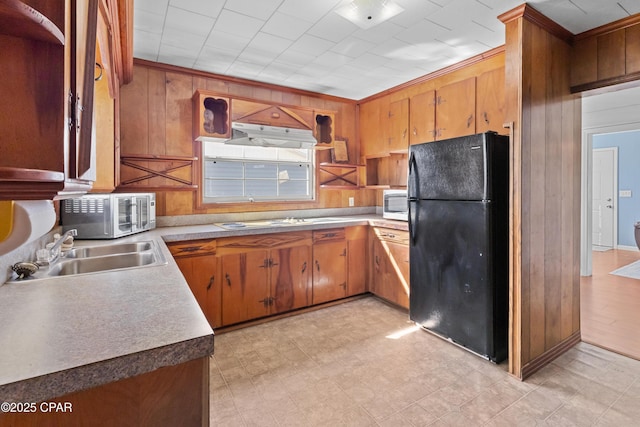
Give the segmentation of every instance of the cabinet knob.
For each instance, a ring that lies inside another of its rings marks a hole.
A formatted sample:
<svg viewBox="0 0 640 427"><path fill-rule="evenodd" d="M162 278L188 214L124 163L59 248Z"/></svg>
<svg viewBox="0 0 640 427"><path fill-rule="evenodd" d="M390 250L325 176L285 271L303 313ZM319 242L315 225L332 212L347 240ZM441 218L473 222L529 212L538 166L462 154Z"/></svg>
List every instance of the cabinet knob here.
<svg viewBox="0 0 640 427"><path fill-rule="evenodd" d="M468 129L471 125L473 121L473 114L469 116L467 120L467 127Z"/></svg>
<svg viewBox="0 0 640 427"><path fill-rule="evenodd" d="M215 275L212 275L210 278L209 282L208 283L207 290L210 290L215 280Z"/></svg>
<svg viewBox="0 0 640 427"><path fill-rule="evenodd" d="M306 271L307 267L307 263L306 260L303 264L301 272L304 273Z"/></svg>
<svg viewBox="0 0 640 427"><path fill-rule="evenodd" d="M320 268L318 260L315 260L315 262L317 269L318 273L320 270Z"/></svg>
<svg viewBox="0 0 640 427"><path fill-rule="evenodd" d="M228 273L226 273L225 276L225 278L227 282L228 286L231 286L231 282L230 277Z"/></svg>

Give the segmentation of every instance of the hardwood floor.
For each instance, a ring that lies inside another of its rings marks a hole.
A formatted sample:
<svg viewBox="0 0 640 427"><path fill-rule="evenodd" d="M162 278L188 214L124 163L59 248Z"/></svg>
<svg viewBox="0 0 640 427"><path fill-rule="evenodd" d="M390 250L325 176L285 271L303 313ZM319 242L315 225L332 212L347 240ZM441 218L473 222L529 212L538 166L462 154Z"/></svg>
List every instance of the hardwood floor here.
<svg viewBox="0 0 640 427"><path fill-rule="evenodd" d="M582 340L627 356L640 360L640 280L609 274L611 271L640 259L640 252L621 250L610 250L605 252L593 251L593 268L592 277L581 277L581 326Z"/></svg>

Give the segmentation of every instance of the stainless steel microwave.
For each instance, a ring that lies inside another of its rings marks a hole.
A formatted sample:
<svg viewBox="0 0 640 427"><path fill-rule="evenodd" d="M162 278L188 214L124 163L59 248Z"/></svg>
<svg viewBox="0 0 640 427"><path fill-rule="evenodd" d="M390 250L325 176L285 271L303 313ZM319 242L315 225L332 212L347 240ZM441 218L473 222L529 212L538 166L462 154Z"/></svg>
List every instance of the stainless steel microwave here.
<svg viewBox="0 0 640 427"><path fill-rule="evenodd" d="M77 239L113 239L152 229L156 227L156 216L155 193L111 193L109 194L88 194L77 198L63 200L60 213L63 230L77 229Z"/></svg>
<svg viewBox="0 0 640 427"><path fill-rule="evenodd" d="M384 190L383 195L383 218L399 220L408 221L408 207L407 190Z"/></svg>

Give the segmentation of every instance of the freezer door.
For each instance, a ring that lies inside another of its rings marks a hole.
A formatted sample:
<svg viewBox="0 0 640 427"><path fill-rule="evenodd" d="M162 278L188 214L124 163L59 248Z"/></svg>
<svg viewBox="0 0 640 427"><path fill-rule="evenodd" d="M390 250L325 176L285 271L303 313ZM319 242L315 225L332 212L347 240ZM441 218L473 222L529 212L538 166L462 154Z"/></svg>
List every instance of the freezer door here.
<svg viewBox="0 0 640 427"><path fill-rule="evenodd" d="M495 284L493 262L500 263L506 268L507 260L494 260L492 252L492 204L487 202L445 201L420 201L411 203L410 282L410 318L422 326L471 350L492 360L503 359L506 355L506 333L499 334L501 343L494 342L494 328L508 328L503 315L497 323L494 311L495 291L505 292L506 283ZM508 307L496 307L506 313Z"/></svg>
<svg viewBox="0 0 640 427"><path fill-rule="evenodd" d="M507 185L508 169L508 138L492 133L486 133L415 145L410 147L409 177L408 197L416 199L449 200L492 200L492 179L499 185Z"/></svg>

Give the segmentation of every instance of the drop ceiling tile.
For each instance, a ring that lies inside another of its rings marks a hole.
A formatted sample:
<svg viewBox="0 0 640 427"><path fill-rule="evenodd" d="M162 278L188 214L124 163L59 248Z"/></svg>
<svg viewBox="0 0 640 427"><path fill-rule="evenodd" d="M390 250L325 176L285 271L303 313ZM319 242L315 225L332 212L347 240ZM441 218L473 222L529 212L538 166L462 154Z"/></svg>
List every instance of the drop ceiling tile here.
<svg viewBox="0 0 640 427"><path fill-rule="evenodd" d="M216 18L222 9L225 3L225 0L208 0L204 1L200 0L170 0L170 5L174 7L189 11L198 14L209 17ZM140 0L136 0L137 3Z"/></svg>
<svg viewBox="0 0 640 427"><path fill-rule="evenodd" d="M237 52L241 52L251 39L247 37L243 37L220 31L213 30L209 35L205 43L207 47L228 50L232 50Z"/></svg>
<svg viewBox="0 0 640 427"><path fill-rule="evenodd" d="M247 46L248 49L252 49L272 54L274 53L278 55L283 52L292 44L291 40L286 39L262 32L259 32L251 41Z"/></svg>
<svg viewBox="0 0 640 427"><path fill-rule="evenodd" d="M404 28L390 21L386 21L374 27L367 30L361 29L353 33L353 36L376 44L381 43L392 37L405 30Z"/></svg>
<svg viewBox="0 0 640 427"><path fill-rule="evenodd" d="M215 23L214 30L223 32L246 38L252 38L261 28L264 24L264 21L259 19L240 14L236 12L225 9L223 9Z"/></svg>
<svg viewBox="0 0 640 427"><path fill-rule="evenodd" d="M414 25L430 14L440 9L441 7L431 2L422 0L395 0L399 5L405 9L404 11L390 19L391 22L405 28L408 28Z"/></svg>
<svg viewBox="0 0 640 427"><path fill-rule="evenodd" d="M320 19L307 33L312 35L332 41L336 43L342 40L359 29L356 25L350 22L336 13L329 13Z"/></svg>
<svg viewBox="0 0 640 427"><path fill-rule="evenodd" d="M136 31L135 35L139 40L135 42L134 51L134 56L138 58L157 61L158 53L160 48L161 38L161 34L147 33L140 31Z"/></svg>
<svg viewBox="0 0 640 427"><path fill-rule="evenodd" d="M370 52L383 57L393 59L404 59L409 52L412 46L408 43L402 41L395 38L392 38L383 43L376 46L370 50Z"/></svg>
<svg viewBox="0 0 640 427"><path fill-rule="evenodd" d="M268 65L260 72L259 77L267 79L272 82L277 81L281 81L285 80L295 73L298 70L290 66L273 62Z"/></svg>
<svg viewBox="0 0 640 427"><path fill-rule="evenodd" d="M264 66L259 64L244 62L236 60L231 65L227 70L227 74L234 76L240 76L246 78L252 78L258 75L264 68Z"/></svg>
<svg viewBox="0 0 640 427"><path fill-rule="evenodd" d="M314 23L297 18L285 14L280 12L275 12L269 19L262 28L263 32L291 40L296 40L306 32Z"/></svg>
<svg viewBox="0 0 640 427"><path fill-rule="evenodd" d="M193 34L169 28L163 32L162 39L162 46L170 46L184 50L187 53L194 55L198 55L204 44L207 37L200 35Z"/></svg>
<svg viewBox="0 0 640 427"><path fill-rule="evenodd" d="M310 22L315 22L328 13L330 13L334 7L341 3L341 0L321 0L317 1L301 0L284 0L278 9L279 11L288 15L303 19Z"/></svg>
<svg viewBox="0 0 640 427"><path fill-rule="evenodd" d="M404 30L395 36L398 39L410 44L426 44L435 39L441 37L450 37L451 31L426 19L416 24L410 28Z"/></svg>
<svg viewBox="0 0 640 427"><path fill-rule="evenodd" d="M273 63L285 64L292 67L299 68L308 64L312 62L317 56L310 53L298 52L293 51L290 49L281 54Z"/></svg>
<svg viewBox="0 0 640 427"><path fill-rule="evenodd" d="M225 9L233 11L244 15L253 17L265 21L275 12L282 0L262 0L258 1L252 0L232 0L230 1L226 1L225 5Z"/></svg>
<svg viewBox="0 0 640 427"><path fill-rule="evenodd" d="M158 61L162 63L166 63L184 67L192 68L195 63L196 59L196 55L191 54L180 47L176 47L165 44L162 44L159 53L158 57Z"/></svg>
<svg viewBox="0 0 640 427"><path fill-rule="evenodd" d="M160 35L163 29L165 16L163 14L159 14L151 12L144 10L138 10L134 16L134 31L142 31L146 34L156 34Z"/></svg>
<svg viewBox="0 0 640 427"><path fill-rule="evenodd" d="M376 55L369 53L365 53L359 57L351 60L348 65L359 68L363 70L369 70L383 65L390 61L390 60L381 56Z"/></svg>
<svg viewBox="0 0 640 427"><path fill-rule="evenodd" d="M155 13L164 14L169 4L169 0L136 0L134 4L135 11L143 10Z"/></svg>
<svg viewBox="0 0 640 427"><path fill-rule="evenodd" d="M169 29L172 30L185 32L191 34L196 34L206 36L210 31L215 21L213 18L201 15L181 9L170 6L167 12L165 23L165 31Z"/></svg>
<svg viewBox="0 0 640 427"><path fill-rule="evenodd" d="M640 1L636 0L618 0L618 5L631 15L634 14L640 13Z"/></svg>
<svg viewBox="0 0 640 427"><path fill-rule="evenodd" d="M321 66L325 66L329 68L334 69L350 62L353 58L331 51L326 51L315 59L311 64L317 64Z"/></svg>
<svg viewBox="0 0 640 427"><path fill-rule="evenodd" d="M354 37L348 37L343 40L332 47L331 51L335 52L354 58L359 56L369 51L374 48L376 44Z"/></svg>
<svg viewBox="0 0 640 427"><path fill-rule="evenodd" d="M307 34L305 34L292 44L290 48L291 51L299 52L314 55L319 55L323 53L327 50L334 46L334 43L325 39L323 39Z"/></svg>

